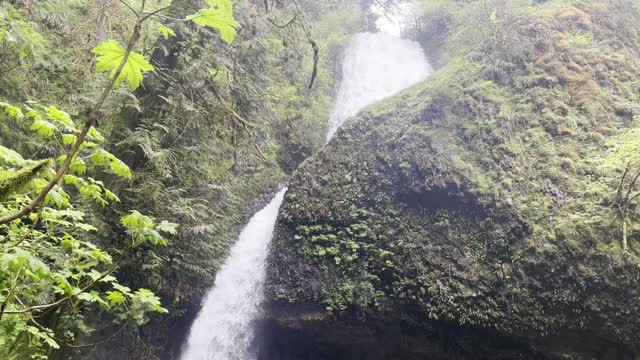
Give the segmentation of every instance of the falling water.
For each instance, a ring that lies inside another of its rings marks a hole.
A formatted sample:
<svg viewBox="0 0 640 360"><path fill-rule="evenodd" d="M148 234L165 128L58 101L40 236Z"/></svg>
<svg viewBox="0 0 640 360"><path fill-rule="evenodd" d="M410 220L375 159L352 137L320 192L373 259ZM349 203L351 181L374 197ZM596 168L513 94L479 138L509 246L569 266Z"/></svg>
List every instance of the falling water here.
<svg viewBox="0 0 640 360"><path fill-rule="evenodd" d="M282 202L286 189L282 189L268 205L253 216L240 235L239 239L232 249L231 254L217 274L215 286L208 293L201 311L192 326L182 360L248 360L254 358L250 350L253 337L252 322L258 314L263 293L263 286L266 272L264 268L268 251L279 208Z"/></svg>
<svg viewBox="0 0 640 360"><path fill-rule="evenodd" d="M413 41L382 33L362 33L354 36L344 55L343 74L342 82L330 121L330 129L326 138L331 139L344 120L357 114L360 109L377 101L394 94L426 78L432 70L419 44Z"/></svg>
<svg viewBox="0 0 640 360"><path fill-rule="evenodd" d="M283 200L286 189L281 191L266 207L253 216L232 249L231 254L217 275L215 285L208 294L201 310L192 327L181 360L254 360L256 356L251 349L254 338L253 322L259 314L263 293L266 259L279 208ZM384 34L363 33L355 36L346 51L343 68L343 79L330 122L329 140L345 119L354 115L362 108L378 100L391 95L425 78L430 73L431 69L419 45L414 42Z"/></svg>

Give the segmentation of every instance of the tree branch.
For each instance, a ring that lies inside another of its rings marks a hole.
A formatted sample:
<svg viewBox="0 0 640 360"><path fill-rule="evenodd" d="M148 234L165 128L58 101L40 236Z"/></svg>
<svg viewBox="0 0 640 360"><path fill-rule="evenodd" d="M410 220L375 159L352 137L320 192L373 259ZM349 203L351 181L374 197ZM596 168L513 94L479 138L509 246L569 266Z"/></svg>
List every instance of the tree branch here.
<svg viewBox="0 0 640 360"><path fill-rule="evenodd" d="M44 310L58 306L69 300L69 298L65 297L53 303L41 305L38 305L25 308L18 310L11 310L5 311L2 313L12 315L29 313L34 311L43 310Z"/></svg>
<svg viewBox="0 0 640 360"><path fill-rule="evenodd" d="M14 315L19 314L30 313L34 311L44 310L52 308L58 306L71 299L71 297L65 297L53 303L33 306L17 310L3 311L0 315L5 314L9 314ZM79 293L74 296L76 296L84 292L98 282L103 279L110 274L115 270L117 266L115 264L112 268L85 286L86 287L81 288Z"/></svg>
<svg viewBox="0 0 640 360"><path fill-rule="evenodd" d="M68 347L73 348L82 348L93 347L100 344L107 342L113 339L121 333L125 329L129 322L129 318L115 333L104 339L93 343L80 345L72 344L69 343L64 340L51 335L48 335L56 341L63 344ZM46 333L53 330L51 330L38 323L31 315L30 318L31 322L40 330Z"/></svg>
<svg viewBox="0 0 640 360"><path fill-rule="evenodd" d="M18 281L23 269L23 266L21 266L18 271L14 280L14 283L6 298L0 307L0 321L5 311L5 309L10 299L13 295L18 285Z"/></svg>
<svg viewBox="0 0 640 360"><path fill-rule="evenodd" d="M237 121L242 125L247 127L254 128L255 126L254 124L246 120L231 108L225 101L218 92L214 89L213 88L213 92L216 97L221 103L225 111L229 114Z"/></svg>
<svg viewBox="0 0 640 360"><path fill-rule="evenodd" d="M313 37L309 28L307 20L303 10L301 6L297 0L291 0L295 6L298 13L302 17L301 26L312 48L314 53L313 64L313 68L309 85L307 90L312 90L316 80L318 72L319 54L319 47L317 43Z"/></svg>
<svg viewBox="0 0 640 360"><path fill-rule="evenodd" d="M152 16L158 15L160 13L169 9L173 5L169 5L167 6L157 10L150 13L145 13L141 20L141 21L145 21L147 19Z"/></svg>
<svg viewBox="0 0 640 360"><path fill-rule="evenodd" d="M139 17L139 15L137 11L129 4L125 1L123 0L119 0L119 2L123 4L129 8L136 16L137 17Z"/></svg>
<svg viewBox="0 0 640 360"><path fill-rule="evenodd" d="M633 179L629 186L627 190L626 196L625 196L624 200L628 202L629 197L634 188L637 181L640 176L640 171L638 171L638 172Z"/></svg>
<svg viewBox="0 0 640 360"><path fill-rule="evenodd" d="M282 29L287 27L294 23L297 19L299 14L295 14L293 18L285 24L283 25L278 25L273 19L269 18L267 19L268 21L269 22L276 27Z"/></svg>

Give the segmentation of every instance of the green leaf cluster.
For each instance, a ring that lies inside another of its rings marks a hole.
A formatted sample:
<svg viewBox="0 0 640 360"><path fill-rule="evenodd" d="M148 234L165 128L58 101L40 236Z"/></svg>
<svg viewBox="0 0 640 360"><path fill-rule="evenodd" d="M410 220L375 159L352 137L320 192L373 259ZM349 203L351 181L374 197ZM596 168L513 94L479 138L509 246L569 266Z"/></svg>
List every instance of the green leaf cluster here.
<svg viewBox="0 0 640 360"><path fill-rule="evenodd" d="M221 37L226 43L231 44L235 38L240 25L233 17L233 6L231 0L207 0L206 2L210 7L199 10L196 14L188 16L187 19L193 21L197 24L204 27L210 27L219 31Z"/></svg>
<svg viewBox="0 0 640 360"><path fill-rule="evenodd" d="M119 268L113 255L96 244L95 239L98 229L84 210L86 206L85 198L104 206L120 199L104 183L89 176L90 170L104 169L126 179L133 178L130 169L121 160L97 145L105 139L97 129L91 128L87 140L82 145L82 151L75 157L63 183L57 184L47 193L44 203L39 210L15 221L0 225L0 337L0 344L13 343L17 346L0 347L0 358L44 358L49 348L58 349L60 342L73 343L78 335L88 335L93 331L83 315L89 312L106 312L115 317L122 326L143 324L149 320L149 313L166 313L158 297L143 287L131 293L112 274ZM0 217L12 213L24 206L52 180L54 159L27 160L15 150L0 146ZM12 121L19 124L31 118L30 130L44 141L56 145L62 154L76 140L77 130L70 114L54 106L47 107L31 102L23 107L1 103L5 117L3 121ZM177 224L162 221L156 224L155 220L135 211L122 219L133 241L130 247L136 247L147 241L152 245L166 245L167 241L160 233L176 235ZM67 326L55 328L43 327L36 318L41 312L55 310ZM57 158L60 165L66 158L66 154Z"/></svg>

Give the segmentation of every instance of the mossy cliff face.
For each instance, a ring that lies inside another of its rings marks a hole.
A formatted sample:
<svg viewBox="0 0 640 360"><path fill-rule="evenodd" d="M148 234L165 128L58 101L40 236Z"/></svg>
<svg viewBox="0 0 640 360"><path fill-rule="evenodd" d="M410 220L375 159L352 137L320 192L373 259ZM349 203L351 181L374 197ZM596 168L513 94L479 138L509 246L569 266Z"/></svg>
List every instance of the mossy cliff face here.
<svg viewBox="0 0 640 360"><path fill-rule="evenodd" d="M425 82L368 109L346 123L324 150L303 164L292 179L281 213L270 257L267 292L271 302L267 326L275 332L301 338L299 345L274 340L268 347L329 359L363 359L482 358L564 358L633 359L640 355L640 276L638 257L640 245L635 204L628 211L628 251L622 250L623 226L615 211L617 189L637 191L625 171L635 176L633 158L640 148L640 125L637 120L640 89L640 14L630 1L558 1L536 2L516 1L486 19L482 40L457 52L449 49L446 64ZM455 22L449 23L449 32L458 34Z"/></svg>

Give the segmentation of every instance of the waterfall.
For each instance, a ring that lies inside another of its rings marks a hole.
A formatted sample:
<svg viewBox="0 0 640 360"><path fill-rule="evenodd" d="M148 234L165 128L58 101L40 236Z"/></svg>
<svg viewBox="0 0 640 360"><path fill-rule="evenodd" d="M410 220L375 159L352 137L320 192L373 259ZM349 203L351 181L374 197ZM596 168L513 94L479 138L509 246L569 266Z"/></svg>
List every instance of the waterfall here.
<svg viewBox="0 0 640 360"><path fill-rule="evenodd" d="M413 41L396 37L385 33L362 33L354 36L344 55L343 73L342 82L330 121L330 128L327 136L328 140L332 138L335 132L345 120L355 115L364 107L384 98L394 94L426 78L432 70L419 44Z"/></svg>
<svg viewBox="0 0 640 360"><path fill-rule="evenodd" d="M181 360L247 360L255 358L250 349L253 338L252 322L258 314L263 294L263 286L266 273L264 268L270 242L280 206L283 200L286 189L282 189L268 205L253 216L240 235L239 239L232 249L231 254L217 274L215 285L207 295L202 309L192 326L186 347Z"/></svg>
<svg viewBox="0 0 640 360"><path fill-rule="evenodd" d="M253 321L258 317L263 296L263 288L266 275L265 263L280 207L286 190L284 189L263 209L254 215L242 232L230 255L217 275L215 285L207 295L202 309L193 323L181 360L255 360L256 356L251 350L254 337ZM328 141L343 122L364 107L414 84L427 77L431 69L419 45L412 41L385 34L362 33L355 36L345 52L343 68L343 79L330 121Z"/></svg>

